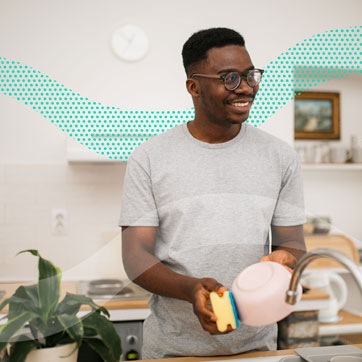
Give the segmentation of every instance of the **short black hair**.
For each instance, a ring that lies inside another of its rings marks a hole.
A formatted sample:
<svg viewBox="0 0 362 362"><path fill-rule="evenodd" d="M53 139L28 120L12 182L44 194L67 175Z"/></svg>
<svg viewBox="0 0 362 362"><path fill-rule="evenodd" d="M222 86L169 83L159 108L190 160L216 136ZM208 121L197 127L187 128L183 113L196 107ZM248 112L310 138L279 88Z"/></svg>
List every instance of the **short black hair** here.
<svg viewBox="0 0 362 362"><path fill-rule="evenodd" d="M212 28L198 31L191 36L185 43L182 50L183 64L187 75L189 76L191 67L200 61L208 59L206 54L209 49L216 47L221 47L229 45L236 45L245 46L244 38L236 31L228 28L219 27L217 28Z"/></svg>

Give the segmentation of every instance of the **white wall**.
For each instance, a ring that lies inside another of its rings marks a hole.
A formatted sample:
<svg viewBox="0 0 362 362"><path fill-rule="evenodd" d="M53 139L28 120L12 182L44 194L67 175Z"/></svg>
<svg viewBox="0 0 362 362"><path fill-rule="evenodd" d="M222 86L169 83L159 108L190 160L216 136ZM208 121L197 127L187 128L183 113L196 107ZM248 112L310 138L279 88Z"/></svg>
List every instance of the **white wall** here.
<svg viewBox="0 0 362 362"><path fill-rule="evenodd" d="M131 0L0 0L0 56L31 66L91 100L123 108L154 109L182 109L193 106L185 88L185 78L180 54L183 43L196 30L215 26L233 27L245 36L247 47L256 66L261 67L298 42L320 32L359 24L362 11L362 2L358 0L307 0L301 1L279 0L226 0L222 2L214 0ZM65 157L65 135L40 115L13 99L0 95L0 277L24 278L35 273L34 260L29 256L13 257L15 252L23 248L36 247L74 277L117 276L123 273L116 260L120 253L117 241L110 242L116 234L120 195L124 166L68 166ZM148 56L138 63L124 63L116 58L109 47L112 31L125 22L134 22L142 26L150 36L151 48ZM266 129L291 143L293 131L291 105L263 125ZM67 207L70 226L68 237L52 237L50 231L50 216L52 207ZM362 239L361 226L350 226L341 215L341 226ZM307 185L307 200L313 200L313 194L319 192L317 181L313 179L311 185ZM336 191L343 200L344 187L337 187ZM350 205L352 213L360 211L355 205ZM106 246L115 252L103 252ZM114 262L108 262L111 254Z"/></svg>
<svg viewBox="0 0 362 362"><path fill-rule="evenodd" d="M0 260L0 278L22 279L36 273L36 259L29 255L15 256L18 251L31 248L39 249L43 256L52 260L65 272L67 277L91 278L102 277L116 277L125 276L121 262L120 235L117 225L120 209L120 199L125 165L84 165L70 166L66 165L10 164L0 166L1 179L0 184L0 243L1 247ZM64 236L53 235L51 227L52 208L67 209L68 233Z"/></svg>
<svg viewBox="0 0 362 362"><path fill-rule="evenodd" d="M332 225L336 232L345 234L355 241L358 247L362 249L362 228L361 224L362 210L362 171L308 170L303 170L303 174L305 191L305 203L307 213L312 216L319 215L326 215L331 217ZM351 149L351 136L355 134L362 135L362 74L354 74L349 77L340 79L335 79L327 83L324 83L316 89L321 91L336 92L340 92L340 112L341 128L340 140L320 141L305 141L299 140L295 142L295 146L310 146L314 144L326 144L330 146L341 145L347 149Z"/></svg>

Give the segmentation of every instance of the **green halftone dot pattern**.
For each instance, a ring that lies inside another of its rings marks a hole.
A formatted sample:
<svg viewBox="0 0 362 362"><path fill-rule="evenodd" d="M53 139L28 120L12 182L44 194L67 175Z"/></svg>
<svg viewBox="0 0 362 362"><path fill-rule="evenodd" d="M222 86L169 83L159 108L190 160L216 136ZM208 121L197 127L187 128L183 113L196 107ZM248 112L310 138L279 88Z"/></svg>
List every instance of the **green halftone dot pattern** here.
<svg viewBox="0 0 362 362"><path fill-rule="evenodd" d="M31 107L55 124L63 131L67 132L69 136L96 152L112 159L126 161L135 148L153 135L163 132L176 125L194 119L194 109L178 110L154 110L122 110L116 107L105 106L98 102L92 101L76 93L29 66L0 57L0 91L5 95L13 97Z"/></svg>
<svg viewBox="0 0 362 362"><path fill-rule="evenodd" d="M116 107L104 106L100 103L91 101L29 66L0 57L0 91L5 95L13 97L31 107L48 119L71 137L90 149L111 159L126 161L135 148L150 137L194 118L194 108L183 110L122 110ZM271 61L266 68L260 88L247 122L257 127L272 116L299 92L306 90L332 79L362 72L362 26L354 26L346 29L332 30L303 41L279 56L275 61Z"/></svg>
<svg viewBox="0 0 362 362"><path fill-rule="evenodd" d="M275 61L271 61L266 68L258 95L255 100L248 122L258 125L273 115L297 94L311 89L326 81L340 77L344 77L354 73L362 73L362 26L356 26L345 29L333 30L320 34L318 34L297 44L281 55Z"/></svg>

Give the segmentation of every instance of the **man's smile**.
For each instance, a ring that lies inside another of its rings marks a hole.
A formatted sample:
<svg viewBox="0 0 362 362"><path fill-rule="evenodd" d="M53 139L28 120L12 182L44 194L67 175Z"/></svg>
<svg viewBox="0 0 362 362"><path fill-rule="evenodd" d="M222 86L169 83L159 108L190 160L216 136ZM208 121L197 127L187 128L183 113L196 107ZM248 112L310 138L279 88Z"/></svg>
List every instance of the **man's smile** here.
<svg viewBox="0 0 362 362"><path fill-rule="evenodd" d="M253 100L252 98L247 99L243 99L237 98L239 99L230 100L225 103L230 106L235 110L240 112L244 112L249 111L252 104Z"/></svg>

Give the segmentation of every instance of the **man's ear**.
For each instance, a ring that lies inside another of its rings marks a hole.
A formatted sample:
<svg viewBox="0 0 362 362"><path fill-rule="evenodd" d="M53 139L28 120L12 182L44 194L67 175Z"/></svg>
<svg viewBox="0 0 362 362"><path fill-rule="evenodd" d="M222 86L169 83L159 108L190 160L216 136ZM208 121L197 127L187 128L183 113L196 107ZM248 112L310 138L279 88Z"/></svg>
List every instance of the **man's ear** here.
<svg viewBox="0 0 362 362"><path fill-rule="evenodd" d="M200 85L198 81L192 78L188 78L186 82L186 86L187 90L193 98L194 97L199 97L200 93Z"/></svg>

